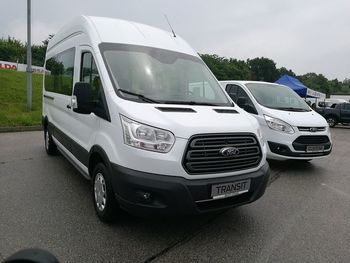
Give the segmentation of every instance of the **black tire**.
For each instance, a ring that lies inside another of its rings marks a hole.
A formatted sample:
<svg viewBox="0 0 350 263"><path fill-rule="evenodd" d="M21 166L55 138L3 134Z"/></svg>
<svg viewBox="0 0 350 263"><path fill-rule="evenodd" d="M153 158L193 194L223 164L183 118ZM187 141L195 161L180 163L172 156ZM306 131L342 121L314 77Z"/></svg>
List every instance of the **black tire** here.
<svg viewBox="0 0 350 263"><path fill-rule="evenodd" d="M331 115L330 115L326 117L326 120L328 124L330 127L334 127L338 122L337 118L335 116Z"/></svg>
<svg viewBox="0 0 350 263"><path fill-rule="evenodd" d="M109 223L114 221L120 211L120 209L116 200L112 186L109 171L103 163L98 163L93 170L92 179L92 189L93 201L95 210L98 217L102 222Z"/></svg>
<svg viewBox="0 0 350 263"><path fill-rule="evenodd" d="M58 154L58 150L56 145L52 138L52 137L47 127L44 130L44 141L45 149L48 155L56 155Z"/></svg>

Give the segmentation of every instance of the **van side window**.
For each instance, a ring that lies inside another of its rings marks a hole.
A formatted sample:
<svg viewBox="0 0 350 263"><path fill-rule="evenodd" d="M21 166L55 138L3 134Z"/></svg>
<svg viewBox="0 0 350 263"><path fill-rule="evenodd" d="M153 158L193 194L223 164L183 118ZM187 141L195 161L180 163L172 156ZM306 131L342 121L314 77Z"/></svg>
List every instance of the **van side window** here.
<svg viewBox="0 0 350 263"><path fill-rule="evenodd" d="M237 100L237 88L238 86L233 84L229 84L227 85L226 86L226 91L233 101L236 102Z"/></svg>
<svg viewBox="0 0 350 263"><path fill-rule="evenodd" d="M241 88L242 87L237 86L237 101L240 98L244 98L246 102L246 104L250 105L254 107L254 105L247 93Z"/></svg>
<svg viewBox="0 0 350 263"><path fill-rule="evenodd" d="M233 84L228 84L225 89L228 94L231 98L238 106L242 108L248 112L253 114L257 114L257 111L253 103L248 95L240 86ZM242 105L242 104L244 100L244 105Z"/></svg>
<svg viewBox="0 0 350 263"><path fill-rule="evenodd" d="M80 80L82 82L89 83L92 91L92 100L96 103L96 107L103 107L101 95L101 91L102 87L100 76L98 72L96 64L92 55L90 52L84 52L82 55L81 69Z"/></svg>
<svg viewBox="0 0 350 263"><path fill-rule="evenodd" d="M46 61L46 70L50 71L45 77L45 90L48 91L70 96L72 95L73 78L74 72L74 67L75 49L71 48L51 58Z"/></svg>

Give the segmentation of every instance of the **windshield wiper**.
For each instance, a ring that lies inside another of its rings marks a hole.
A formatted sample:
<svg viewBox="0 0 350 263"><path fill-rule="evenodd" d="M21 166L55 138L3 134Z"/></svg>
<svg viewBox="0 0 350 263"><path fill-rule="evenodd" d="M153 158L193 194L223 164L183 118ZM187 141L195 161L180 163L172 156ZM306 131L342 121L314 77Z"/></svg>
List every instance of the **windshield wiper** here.
<svg viewBox="0 0 350 263"><path fill-rule="evenodd" d="M274 107L274 109L283 110L289 111L304 112L308 112L309 110L301 108L289 107Z"/></svg>
<svg viewBox="0 0 350 263"><path fill-rule="evenodd" d="M159 104L160 102L149 98L144 96L144 95L136 93L126 90L122 89L118 89L117 91L125 93L131 95L135 96L146 102L150 103L154 103Z"/></svg>
<svg viewBox="0 0 350 263"><path fill-rule="evenodd" d="M196 105L213 106L219 106L216 104L204 102L187 101L165 101L162 103L167 104L173 104L190 105Z"/></svg>

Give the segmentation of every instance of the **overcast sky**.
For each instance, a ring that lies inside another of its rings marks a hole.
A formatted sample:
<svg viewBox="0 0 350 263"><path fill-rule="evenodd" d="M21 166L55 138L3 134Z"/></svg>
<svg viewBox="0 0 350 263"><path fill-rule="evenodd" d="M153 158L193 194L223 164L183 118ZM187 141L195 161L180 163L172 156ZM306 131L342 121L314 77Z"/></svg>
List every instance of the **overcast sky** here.
<svg viewBox="0 0 350 263"><path fill-rule="evenodd" d="M244 0L175 0L61 0L57 1L45 0L32 0L33 41L38 43L47 38L49 34L55 33L67 21L80 14L112 17L132 20L169 30L163 14L167 15L175 31L200 53L217 54L221 56L243 59L265 56L272 59L277 63L277 67L284 66L291 69L297 74L304 74L308 72L322 73L329 79L339 79L350 78L350 0L344 0ZM0 1L0 37L12 36L25 41L26 37L26 0Z"/></svg>

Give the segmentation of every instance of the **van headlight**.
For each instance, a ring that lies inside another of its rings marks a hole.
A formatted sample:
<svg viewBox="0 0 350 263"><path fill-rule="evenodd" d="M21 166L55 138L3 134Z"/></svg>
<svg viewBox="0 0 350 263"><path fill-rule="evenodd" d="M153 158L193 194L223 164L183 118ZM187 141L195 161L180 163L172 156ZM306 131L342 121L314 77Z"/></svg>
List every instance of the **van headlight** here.
<svg viewBox="0 0 350 263"><path fill-rule="evenodd" d="M294 130L291 125L279 119L275 118L265 115L264 115L266 122L269 128L282 132L290 134L294 134L295 131Z"/></svg>
<svg viewBox="0 0 350 263"><path fill-rule="evenodd" d="M123 128L123 132L124 140L125 144L138 148L151 151L166 153L170 151L175 141L175 136L171 132L150 126L134 121L125 117L121 115L121 120Z"/></svg>

